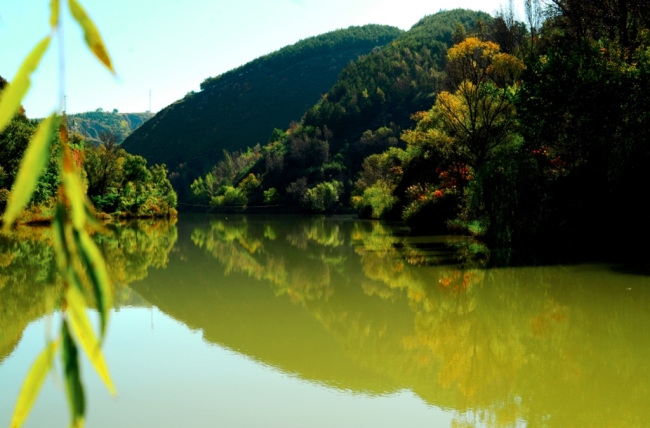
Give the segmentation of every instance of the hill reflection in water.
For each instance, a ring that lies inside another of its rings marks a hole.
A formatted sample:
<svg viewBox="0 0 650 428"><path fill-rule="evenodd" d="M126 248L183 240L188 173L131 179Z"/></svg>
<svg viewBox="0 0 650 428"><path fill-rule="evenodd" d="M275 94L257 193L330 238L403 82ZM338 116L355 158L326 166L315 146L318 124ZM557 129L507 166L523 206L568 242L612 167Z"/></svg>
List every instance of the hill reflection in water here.
<svg viewBox="0 0 650 428"><path fill-rule="evenodd" d="M178 223L144 222L113 226L109 235L97 238L109 264L115 284L117 306L153 306L203 336L204 340L297 378L354 396L383 396L408 389L430 405L448 410L455 415L455 426L594 426L643 426L650 417L648 408L650 375L645 356L650 342L650 284L646 276L625 274L604 264L588 264L489 268L490 252L473 240L461 237L409 237L384 224L343 218L230 216L187 218ZM1 238L0 243L0 362L12 353L26 326L56 307L60 291L47 229L19 229L17 239Z"/></svg>
<svg viewBox="0 0 650 428"><path fill-rule="evenodd" d="M384 394L404 389L412 390L429 404L455 410L459 426L481 423L493 426L513 426L524 420L531 426L640 426L650 415L647 406L649 373L644 353L650 343L649 285L646 277L619 274L603 265L552 266L485 269L488 258L483 247L469 239L458 237L407 238L380 223L326 218L229 217L187 227L194 247L185 242L181 261L133 286L139 294L166 313L194 329L201 329L205 339L307 380L358 393Z"/></svg>

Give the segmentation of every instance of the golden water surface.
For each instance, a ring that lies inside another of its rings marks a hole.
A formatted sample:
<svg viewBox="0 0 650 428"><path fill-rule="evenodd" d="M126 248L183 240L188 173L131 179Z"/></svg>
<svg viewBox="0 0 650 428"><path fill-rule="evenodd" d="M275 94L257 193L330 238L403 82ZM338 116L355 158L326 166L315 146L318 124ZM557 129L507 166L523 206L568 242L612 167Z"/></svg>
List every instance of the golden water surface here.
<svg viewBox="0 0 650 428"><path fill-rule="evenodd" d="M183 218L177 223L146 221L110 226L110 233L97 239L109 263L117 297L105 352L120 395L118 402L109 400L89 369L86 374L89 403L88 426L189 426L258 427L367 426L623 427L650 426L650 372L648 362L650 339L650 284L645 269L620 263L517 263L516 268L495 260L494 253L467 237L409 237L398 227L348 218L219 216ZM56 306L60 289L48 230L24 228L0 241L0 424L7 426L22 377L37 353L49 321L45 314ZM67 423L63 393L55 378L27 422L27 426L63 426Z"/></svg>

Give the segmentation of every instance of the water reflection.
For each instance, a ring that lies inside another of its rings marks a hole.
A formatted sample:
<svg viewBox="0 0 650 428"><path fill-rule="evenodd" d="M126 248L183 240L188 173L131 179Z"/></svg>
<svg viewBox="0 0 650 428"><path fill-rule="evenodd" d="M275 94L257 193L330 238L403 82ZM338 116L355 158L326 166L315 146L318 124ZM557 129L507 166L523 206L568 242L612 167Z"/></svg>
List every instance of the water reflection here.
<svg viewBox="0 0 650 428"><path fill-rule="evenodd" d="M19 228L11 239L0 235L0 362L11 354L20 340L23 331L30 322L41 317L47 311L47 307L53 305L54 296L60 292L60 286L55 283L54 276L56 272L56 261L52 246L50 230L43 228Z"/></svg>
<svg viewBox="0 0 650 428"><path fill-rule="evenodd" d="M516 426L524 421L530 426L642 426L650 416L647 406L650 375L644 353L650 343L649 287L646 277L622 275L602 265L557 266L484 269L488 261L483 247L464 238L413 239L396 235L390 228L378 223L314 219L286 222L243 219L213 221L209 227L194 228L192 241L224 267L225 280L209 285L219 290L207 305L216 312L228 311L230 317L208 316L200 321L189 314L172 313L181 320L190 319L195 327L204 329L206 338L301 376L342 388L378 394L407 387L431 404L455 409L457 426ZM272 301L286 296L293 306L301 307L303 315L276 313L291 320L270 321L267 306L288 308ZM305 338L321 336L345 363L321 373L333 357ZM258 343L280 338L287 355L270 354ZM269 284L276 297L271 297L262 286L240 285L243 276ZM194 288L197 300L209 284ZM290 353L300 353L303 361L291 361ZM288 326L288 322L303 325L300 332ZM246 288L245 297L229 296ZM273 332L268 330L269 321L276 326Z"/></svg>
<svg viewBox="0 0 650 428"><path fill-rule="evenodd" d="M29 323L57 309L62 291L62 283L58 275L50 227L31 227L21 226L9 235L0 235L0 362L11 354L22 337L22 332ZM158 221L140 220L106 225L107 233L95 237L99 247L105 256L109 273L114 282L115 303L118 308L125 305L141 305L142 301L126 286L132 282L146 278L149 268L163 268L167 265L169 253L177 239L176 221Z"/></svg>
<svg viewBox="0 0 650 428"><path fill-rule="evenodd" d="M650 378L646 355L650 339L650 282L646 276L626 275L604 264L590 264L490 269L489 254L479 243L460 237L411 238L381 223L327 218L228 216L202 220L183 220L178 227L169 223L147 222L114 226L109 237L98 238L109 264L122 304L154 305L192 330L200 330L206 343L216 344L301 379L354 394L383 395L409 389L427 403L455 413L455 426L643 427L650 418L648 407ZM26 325L47 311L47 292L57 296L52 253L47 244L49 231L36 230L19 241L0 241L0 358L10 353Z"/></svg>

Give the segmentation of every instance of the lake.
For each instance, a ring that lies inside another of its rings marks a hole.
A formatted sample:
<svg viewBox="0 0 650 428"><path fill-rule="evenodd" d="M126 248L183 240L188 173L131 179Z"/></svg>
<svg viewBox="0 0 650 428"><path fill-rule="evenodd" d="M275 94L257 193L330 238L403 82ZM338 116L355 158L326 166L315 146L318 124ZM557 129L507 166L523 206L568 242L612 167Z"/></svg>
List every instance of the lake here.
<svg viewBox="0 0 650 428"><path fill-rule="evenodd" d="M104 350L119 396L112 400L86 359L82 362L88 399L87 427L552 427L646 427L650 418L650 371L648 361L650 338L650 282L647 270L623 263L534 261L514 263L494 262L496 256L470 237L410 237L401 226L344 217L254 216L182 216L179 221L137 221L109 227L109 235L97 237L114 279L116 301ZM59 316L47 316L61 291L48 229L19 228L13 236L0 238L0 426L8 426L23 378L47 336L58 328ZM69 422L62 379L57 375L49 377L25 427L65 427Z"/></svg>

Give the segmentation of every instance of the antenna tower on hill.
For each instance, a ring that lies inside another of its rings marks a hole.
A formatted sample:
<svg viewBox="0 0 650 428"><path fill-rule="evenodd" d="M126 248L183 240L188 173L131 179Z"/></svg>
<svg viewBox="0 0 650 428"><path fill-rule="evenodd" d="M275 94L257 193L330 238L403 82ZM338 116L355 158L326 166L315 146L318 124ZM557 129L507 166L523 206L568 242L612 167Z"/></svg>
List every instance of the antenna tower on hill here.
<svg viewBox="0 0 650 428"><path fill-rule="evenodd" d="M152 107L151 102L152 92L150 89L149 94L149 108L147 112L150 113L151 113Z"/></svg>

